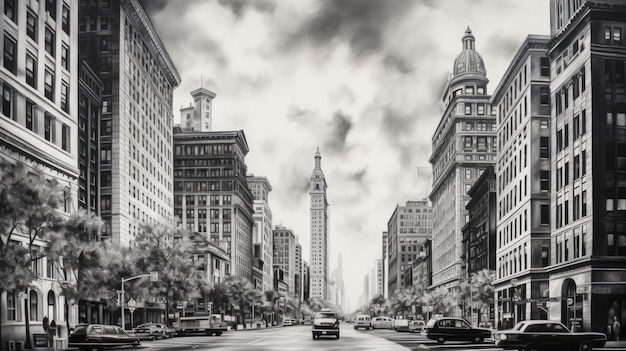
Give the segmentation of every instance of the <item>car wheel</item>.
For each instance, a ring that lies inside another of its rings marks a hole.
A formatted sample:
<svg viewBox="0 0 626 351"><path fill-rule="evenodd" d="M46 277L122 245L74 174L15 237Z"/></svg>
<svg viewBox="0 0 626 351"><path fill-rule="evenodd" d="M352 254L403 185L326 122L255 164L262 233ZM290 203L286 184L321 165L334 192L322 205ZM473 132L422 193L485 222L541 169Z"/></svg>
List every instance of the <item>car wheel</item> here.
<svg viewBox="0 0 626 351"><path fill-rule="evenodd" d="M339 331L336 335L336 338L339 339L340 339L340 336Z"/></svg>
<svg viewBox="0 0 626 351"><path fill-rule="evenodd" d="M445 340L443 337L439 337L437 340L438 343L440 344L444 344Z"/></svg>
<svg viewBox="0 0 626 351"><path fill-rule="evenodd" d="M484 339L483 338L482 336L476 336L475 338L474 336L473 342L476 343L482 343Z"/></svg>
<svg viewBox="0 0 626 351"><path fill-rule="evenodd" d="M578 350L581 351L587 351L592 350L592 348L591 343L587 340L583 340L579 345Z"/></svg>
<svg viewBox="0 0 626 351"><path fill-rule="evenodd" d="M359 329L355 326L354 325L354 330L355 330Z"/></svg>
<svg viewBox="0 0 626 351"><path fill-rule="evenodd" d="M312 333L312 337L314 341L317 337L318 336L314 333Z"/></svg>

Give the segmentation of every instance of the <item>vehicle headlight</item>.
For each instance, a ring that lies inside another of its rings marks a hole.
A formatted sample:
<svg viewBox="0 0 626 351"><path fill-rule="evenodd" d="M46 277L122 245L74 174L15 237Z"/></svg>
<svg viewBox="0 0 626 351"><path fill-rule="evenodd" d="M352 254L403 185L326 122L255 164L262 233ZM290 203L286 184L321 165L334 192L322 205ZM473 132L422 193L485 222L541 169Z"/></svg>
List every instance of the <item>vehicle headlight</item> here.
<svg viewBox="0 0 626 351"><path fill-rule="evenodd" d="M338 321L334 323L334 328L338 328L339 326L339 321Z"/></svg>
<svg viewBox="0 0 626 351"><path fill-rule="evenodd" d="M505 334L499 334L499 339L501 340L505 340L507 339L507 335Z"/></svg>

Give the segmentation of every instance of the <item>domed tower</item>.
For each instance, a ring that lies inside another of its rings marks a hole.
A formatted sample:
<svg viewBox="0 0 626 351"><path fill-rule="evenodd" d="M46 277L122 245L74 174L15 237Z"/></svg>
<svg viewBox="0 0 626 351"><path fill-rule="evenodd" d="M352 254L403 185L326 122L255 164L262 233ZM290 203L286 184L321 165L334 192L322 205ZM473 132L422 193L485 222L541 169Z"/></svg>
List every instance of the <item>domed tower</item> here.
<svg viewBox="0 0 626 351"><path fill-rule="evenodd" d="M452 98L461 93L484 95L489 81L486 76L487 72L482 56L475 50L475 38L471 30L468 26L462 38L462 52L455 58L452 74L444 92L443 100L445 105L450 102Z"/></svg>
<svg viewBox="0 0 626 351"><path fill-rule="evenodd" d="M432 153L429 161L432 165L433 175L432 190L429 197L432 202L433 216L432 245L439 249L432 255L432 287L445 286L451 288L456 287L464 275L465 267L462 238L462 231L469 217L469 213L465 206L470 199L468 191L484 170L495 164L496 154L496 120L489 96L486 92L488 81L486 67L482 57L475 49L475 38L469 26L462 37L462 52L455 58L453 68L443 93L443 112L442 117L432 138Z"/></svg>

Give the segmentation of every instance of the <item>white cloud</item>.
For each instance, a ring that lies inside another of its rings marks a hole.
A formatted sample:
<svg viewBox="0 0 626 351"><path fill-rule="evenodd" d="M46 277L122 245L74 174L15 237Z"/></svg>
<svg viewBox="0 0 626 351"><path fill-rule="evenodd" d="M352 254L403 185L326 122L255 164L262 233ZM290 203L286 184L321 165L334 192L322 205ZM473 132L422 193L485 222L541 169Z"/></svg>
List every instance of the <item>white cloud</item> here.
<svg viewBox="0 0 626 351"><path fill-rule="evenodd" d="M309 216L307 182L313 169L315 148L319 146L322 154L322 165L329 185L331 272L339 251L343 254L344 276L348 299L354 307L361 293L363 278L381 252L381 236L396 205L423 198L430 190L424 175L418 179L417 167L428 167L433 132L441 116L440 96L455 57L461 50L461 38L468 24L475 34L477 51L484 57L492 92L526 34L545 34L549 33L548 4L543 0L474 1L470 0L416 1L403 0L275 1L264 0L258 7L255 1L170 1L162 8L156 8L151 17L183 80L174 97L174 106L189 105L189 92L198 87L203 75L204 86L216 92L213 126L215 130L244 130L251 149L246 159L249 172L268 177L274 188L269 198L276 223L291 227L300 238L305 258L309 255Z"/></svg>

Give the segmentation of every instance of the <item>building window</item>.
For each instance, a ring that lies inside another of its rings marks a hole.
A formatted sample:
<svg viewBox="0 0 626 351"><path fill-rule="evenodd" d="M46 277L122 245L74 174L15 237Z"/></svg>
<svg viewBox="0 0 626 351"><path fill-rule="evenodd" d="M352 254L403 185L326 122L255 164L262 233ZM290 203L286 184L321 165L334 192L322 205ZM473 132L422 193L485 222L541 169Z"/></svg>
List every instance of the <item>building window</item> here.
<svg viewBox="0 0 626 351"><path fill-rule="evenodd" d="M29 54L27 54L26 57L25 74L26 72L26 83L35 88L37 88L36 83L37 60L34 58Z"/></svg>
<svg viewBox="0 0 626 351"><path fill-rule="evenodd" d="M472 111L472 108L471 103L466 103L464 104L465 108L465 115L471 115Z"/></svg>
<svg viewBox="0 0 626 351"><path fill-rule="evenodd" d="M17 71L16 52L16 46L17 48L16 40L5 34L4 39L4 61L3 66L8 70L15 75Z"/></svg>
<svg viewBox="0 0 626 351"><path fill-rule="evenodd" d="M50 114L46 113L44 117L44 138L49 141L52 141L52 130L53 118Z"/></svg>
<svg viewBox="0 0 626 351"><path fill-rule="evenodd" d="M541 205L540 212L540 224L545 225L549 225L550 223L550 209L549 205Z"/></svg>
<svg viewBox="0 0 626 351"><path fill-rule="evenodd" d="M540 104L546 106L544 105L549 105L550 101L550 95L549 88L545 87L541 87L540 90Z"/></svg>
<svg viewBox="0 0 626 351"><path fill-rule="evenodd" d="M54 57L55 53L54 49L55 47L55 34L53 30L47 26L46 25L45 32L45 51L49 54Z"/></svg>
<svg viewBox="0 0 626 351"><path fill-rule="evenodd" d="M540 170L540 188L541 192L548 192L549 190L549 171L542 170L541 172Z"/></svg>
<svg viewBox="0 0 626 351"><path fill-rule="evenodd" d="M66 45L62 45L61 57L61 61L62 67L66 69L68 71L70 70L69 61L69 49Z"/></svg>
<svg viewBox="0 0 626 351"><path fill-rule="evenodd" d="M45 0L45 10L53 20L56 20L56 4L57 4L56 0Z"/></svg>
<svg viewBox="0 0 626 351"><path fill-rule="evenodd" d="M34 104L31 100L26 100L25 122L25 124L26 128L32 131L34 130L34 125L33 121L34 117Z"/></svg>
<svg viewBox="0 0 626 351"><path fill-rule="evenodd" d="M29 10L27 11L26 26L26 32L29 38L30 37L33 41L37 41L37 29L38 19L36 14Z"/></svg>
<svg viewBox="0 0 626 351"><path fill-rule="evenodd" d="M540 158L546 159L550 157L549 150L549 137L540 137Z"/></svg>
<svg viewBox="0 0 626 351"><path fill-rule="evenodd" d="M464 148L467 150L471 150L473 146L473 141L471 136L465 136L464 139Z"/></svg>
<svg viewBox="0 0 626 351"><path fill-rule="evenodd" d="M69 87L66 83L62 83L61 86L61 98L60 102L61 106L61 109L66 112L69 112L69 104L68 100L69 92Z"/></svg>
<svg viewBox="0 0 626 351"><path fill-rule="evenodd" d="M13 104L13 88L5 83L0 83L1 92L2 98L2 103L0 112L5 116L9 118L13 118L13 108L12 110Z"/></svg>
<svg viewBox="0 0 626 351"><path fill-rule="evenodd" d="M68 7L64 4L62 8L62 29L65 33L70 34L70 27L69 12L70 12Z"/></svg>
<svg viewBox="0 0 626 351"><path fill-rule="evenodd" d="M112 159L111 149L109 148L102 148L101 150L100 157L100 161L104 163L110 163Z"/></svg>
<svg viewBox="0 0 626 351"><path fill-rule="evenodd" d="M485 113L485 105L483 104L477 104L477 114L480 115L484 115Z"/></svg>
<svg viewBox="0 0 626 351"><path fill-rule="evenodd" d="M15 293L15 291L7 291L6 293L7 315L7 321L17 321L17 301Z"/></svg>
<svg viewBox="0 0 626 351"><path fill-rule="evenodd" d="M111 210L111 196L109 195L102 195L101 198L101 210Z"/></svg>
<svg viewBox="0 0 626 351"><path fill-rule="evenodd" d="M62 149L69 152L70 150L70 128L68 125L64 124L62 126L62 134L61 145Z"/></svg>
<svg viewBox="0 0 626 351"><path fill-rule="evenodd" d="M31 290L29 294L29 307L30 305L29 313L29 317L30 321L38 321L38 295L36 291L35 290Z"/></svg>
<svg viewBox="0 0 626 351"><path fill-rule="evenodd" d="M44 93L45 97L52 101L54 101L54 76L50 71L46 69L45 71L44 82Z"/></svg>

